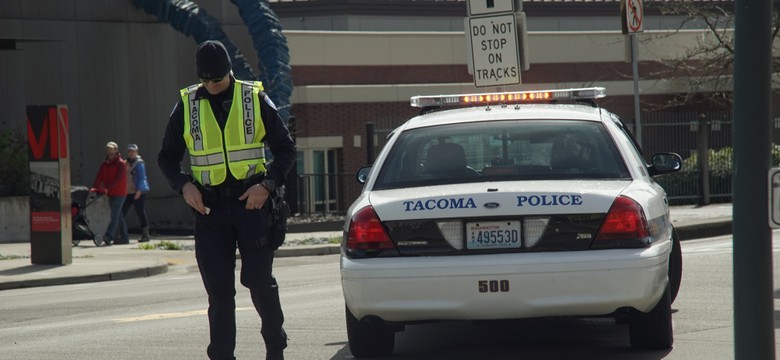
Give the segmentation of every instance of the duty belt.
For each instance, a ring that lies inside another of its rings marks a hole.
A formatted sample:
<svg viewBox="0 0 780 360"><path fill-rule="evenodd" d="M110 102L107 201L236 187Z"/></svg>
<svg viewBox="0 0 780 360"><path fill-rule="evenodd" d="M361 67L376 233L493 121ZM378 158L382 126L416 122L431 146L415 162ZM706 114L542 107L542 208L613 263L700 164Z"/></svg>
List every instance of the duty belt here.
<svg viewBox="0 0 780 360"><path fill-rule="evenodd" d="M215 200L240 197L250 186L260 182L264 178L264 174L259 174L249 179L229 184L223 184L216 186L206 186L198 185L204 198L214 201Z"/></svg>
<svg viewBox="0 0 780 360"><path fill-rule="evenodd" d="M216 199L231 198L237 198L241 196L245 191L245 187L241 184L237 184L233 186L220 186L212 187L208 186L204 187L204 195L210 198Z"/></svg>

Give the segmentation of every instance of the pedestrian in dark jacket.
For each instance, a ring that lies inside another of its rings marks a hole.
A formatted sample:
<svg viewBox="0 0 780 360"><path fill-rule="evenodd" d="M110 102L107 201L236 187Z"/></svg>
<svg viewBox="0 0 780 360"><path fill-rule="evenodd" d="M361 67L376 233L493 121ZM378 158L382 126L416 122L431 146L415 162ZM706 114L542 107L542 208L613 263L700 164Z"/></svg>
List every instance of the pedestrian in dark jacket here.
<svg viewBox="0 0 780 360"><path fill-rule="evenodd" d="M101 236L100 234L96 235L95 243L99 246L102 244L111 245L113 241L113 235L117 229L124 229L118 242L123 242L127 243L128 236L121 210L126 194L126 163L117 149L117 144L110 140L106 145L106 157L101 165L93 185L93 189L99 193L108 195L110 210L110 221L105 233Z"/></svg>
<svg viewBox="0 0 780 360"><path fill-rule="evenodd" d="M249 289L253 303L262 320L261 334L265 342L267 360L283 359L283 351L287 345L287 336L282 326L284 321L277 282L271 272L276 244L269 243L269 195L283 183L294 162L296 154L295 146L273 103L263 91L260 82L239 81L233 77L230 58L224 46L218 41L206 41L198 46L196 57L197 75L201 81L180 91L181 98L171 114L158 158L159 166L174 190L181 192L186 203L192 208L195 219L195 241L197 261L208 296L209 306L210 343L206 349L209 359L234 359L236 333L235 312L235 287L236 247L241 253L241 284ZM183 171L181 164L185 152L189 153L190 171ZM273 156L273 162L266 162L264 147L267 143Z"/></svg>

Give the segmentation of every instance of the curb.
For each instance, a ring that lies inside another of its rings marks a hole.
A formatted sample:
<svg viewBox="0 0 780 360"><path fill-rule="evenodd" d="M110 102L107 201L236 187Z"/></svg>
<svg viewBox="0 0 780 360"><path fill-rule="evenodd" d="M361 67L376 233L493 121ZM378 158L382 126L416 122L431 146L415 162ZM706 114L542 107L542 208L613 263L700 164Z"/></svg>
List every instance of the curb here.
<svg viewBox="0 0 780 360"><path fill-rule="evenodd" d="M726 235L732 234L732 220L724 220L722 221L688 225L677 227L675 227L678 237L681 241L688 240Z"/></svg>
<svg viewBox="0 0 780 360"><path fill-rule="evenodd" d="M82 275L57 277L44 279L33 279L0 283L0 291L5 290L48 286L61 285L66 285L107 281L131 279L133 278L148 277L164 273L168 271L168 264L165 263L157 265L151 266L144 268L113 272L104 274Z"/></svg>
<svg viewBox="0 0 780 360"><path fill-rule="evenodd" d="M339 254L340 252L340 244L329 244L327 245L309 245L282 247L275 251L275 257L284 257L307 256Z"/></svg>
<svg viewBox="0 0 780 360"><path fill-rule="evenodd" d="M338 221L327 221L323 222L303 223L298 223L294 224L288 223L288 233L305 233L312 232L335 231L343 231L344 223L343 219Z"/></svg>

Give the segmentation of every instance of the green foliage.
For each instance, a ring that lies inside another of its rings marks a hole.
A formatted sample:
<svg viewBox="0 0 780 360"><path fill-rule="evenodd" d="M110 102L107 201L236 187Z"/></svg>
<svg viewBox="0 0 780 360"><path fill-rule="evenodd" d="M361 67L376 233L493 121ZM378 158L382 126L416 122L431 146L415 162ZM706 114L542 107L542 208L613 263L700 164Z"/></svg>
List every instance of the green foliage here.
<svg viewBox="0 0 780 360"><path fill-rule="evenodd" d="M710 149L708 152L709 168L711 175L722 176L731 176L733 173L732 169L733 163L733 148L729 147L725 147L717 150ZM693 155L683 161L682 172L689 171L693 172L698 171L698 161L697 154L694 153ZM772 166L778 166L780 163L780 145L773 145L771 150L772 156Z"/></svg>
<svg viewBox="0 0 780 360"><path fill-rule="evenodd" d="M676 173L658 177L655 179L665 190L670 198L676 198L672 204L694 203L698 201L700 184L700 175L698 169L698 162L697 153L683 160L682 170ZM717 150L710 149L708 153L709 165L709 180L710 192L713 202L730 201L732 190L733 162L733 148L725 147ZM780 145L772 145L772 166L780 165Z"/></svg>
<svg viewBox="0 0 780 360"><path fill-rule="evenodd" d="M29 194L30 187L29 176L28 153L26 138L20 130L6 129L0 131L0 197L11 196L21 196Z"/></svg>
<svg viewBox="0 0 780 360"><path fill-rule="evenodd" d="M139 249L144 250L182 250L182 246L177 243L165 240L154 243L151 242L147 243L142 243L138 245Z"/></svg>
<svg viewBox="0 0 780 360"><path fill-rule="evenodd" d="M708 156L710 175L721 176L731 176L733 163L733 149L730 147L725 147L718 150L708 149ZM683 161L682 172L698 172L698 157L695 153Z"/></svg>
<svg viewBox="0 0 780 360"><path fill-rule="evenodd" d="M28 258L27 256L15 255L4 255L0 254L0 260L12 260Z"/></svg>

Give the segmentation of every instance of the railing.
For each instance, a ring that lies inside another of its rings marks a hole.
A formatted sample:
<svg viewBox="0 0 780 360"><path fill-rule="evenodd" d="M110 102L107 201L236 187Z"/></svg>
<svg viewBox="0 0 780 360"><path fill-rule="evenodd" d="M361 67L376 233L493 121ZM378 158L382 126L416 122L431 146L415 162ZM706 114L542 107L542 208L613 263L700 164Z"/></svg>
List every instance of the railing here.
<svg viewBox="0 0 780 360"><path fill-rule="evenodd" d="M713 202L727 202L731 200L732 192L732 112L651 112L642 114L642 146L646 160L650 161L652 154L660 152L674 152L680 154L684 161L683 170L677 173L659 177L655 180L664 187L672 204L691 204L702 203L703 199ZM343 214L360 193L362 185L356 182L355 173L340 173L338 174L299 174L298 179L298 212L303 213ZM698 152L708 150L705 178L708 184L704 187ZM385 121L378 122L374 132L378 134L385 134L397 124ZM773 123L773 143L780 144L780 116ZM383 146L383 137L380 135L378 147ZM634 124L628 123L629 127L633 128ZM701 147L702 140L706 146Z"/></svg>
<svg viewBox="0 0 780 360"><path fill-rule="evenodd" d="M315 213L324 214L345 214L348 208L361 192L363 186L356 179L354 173L339 173L337 174L298 174L297 188L298 192L298 199L296 200L297 212L303 214L311 214Z"/></svg>
<svg viewBox="0 0 780 360"><path fill-rule="evenodd" d="M675 204L689 204L730 201L732 189L731 181L732 169L730 150L732 143L731 112L653 112L642 114L643 151L647 161L652 154L660 152L674 152L680 154L684 161L684 166L681 172L660 177L657 180L665 189L671 202ZM704 187L698 152L705 150L709 153L705 167L707 174L708 185Z"/></svg>

